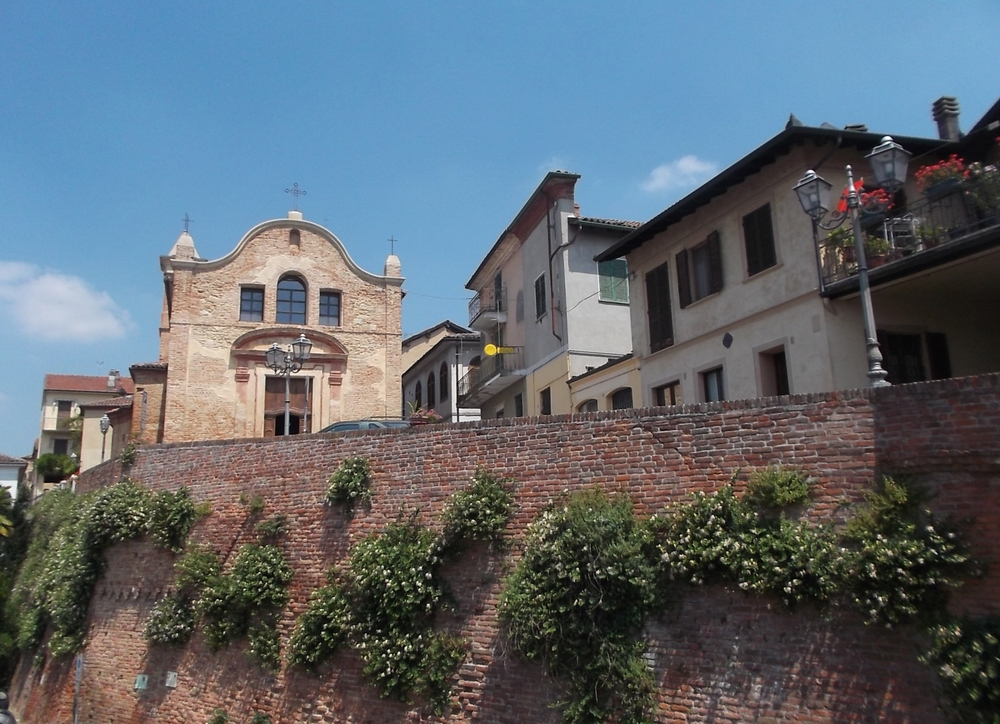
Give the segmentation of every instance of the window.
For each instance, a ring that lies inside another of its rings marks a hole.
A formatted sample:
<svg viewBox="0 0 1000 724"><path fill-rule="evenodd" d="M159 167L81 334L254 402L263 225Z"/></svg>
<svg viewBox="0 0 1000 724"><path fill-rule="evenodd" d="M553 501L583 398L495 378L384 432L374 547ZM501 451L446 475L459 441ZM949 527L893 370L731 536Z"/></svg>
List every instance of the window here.
<svg viewBox="0 0 1000 724"><path fill-rule="evenodd" d="M879 330L877 336L883 357L883 367L887 373L887 381L893 384L901 384L932 379L943 379L952 376L946 334L929 332L923 334L915 333L891 333Z"/></svg>
<svg viewBox="0 0 1000 724"><path fill-rule="evenodd" d="M653 389L656 406L674 406L682 404L680 385L679 381L672 382Z"/></svg>
<svg viewBox="0 0 1000 724"><path fill-rule="evenodd" d="M435 403L435 376L432 371L427 378L427 405L432 408Z"/></svg>
<svg viewBox="0 0 1000 724"><path fill-rule="evenodd" d="M633 402L632 391L630 387L625 387L614 392L611 397L612 405L612 409L616 410L623 409L628 409L633 407Z"/></svg>
<svg viewBox="0 0 1000 724"><path fill-rule="evenodd" d="M505 407L501 406L495 409L495 418L497 419L501 419L505 417L505 413L504 408Z"/></svg>
<svg viewBox="0 0 1000 724"><path fill-rule="evenodd" d="M244 287L241 290L240 313L240 321L258 322L263 321L264 290L260 288Z"/></svg>
<svg viewBox="0 0 1000 724"><path fill-rule="evenodd" d="M780 347L760 353L759 358L759 363L761 390L761 395L766 397L790 394L790 387L786 353L784 347Z"/></svg>
<svg viewBox="0 0 1000 724"><path fill-rule="evenodd" d="M725 399L723 380L723 367L717 367L701 373L703 387L704 401L709 402L720 401Z"/></svg>
<svg viewBox="0 0 1000 724"><path fill-rule="evenodd" d="M535 307L536 319L540 319L546 314L547 308L547 304L545 278L544 274L536 279L534 283Z"/></svg>
<svg viewBox="0 0 1000 724"><path fill-rule="evenodd" d="M299 229L291 229L289 233L289 241L290 245L300 246L301 242L301 235Z"/></svg>
<svg viewBox="0 0 1000 724"><path fill-rule="evenodd" d="M551 400L551 391L549 387L544 389L539 392L539 401L540 415L552 415Z"/></svg>
<svg viewBox="0 0 1000 724"><path fill-rule="evenodd" d="M60 426L68 421L72 417L73 405L74 405L73 401L65 400L59 400L57 403L57 422Z"/></svg>
<svg viewBox="0 0 1000 724"><path fill-rule="evenodd" d="M587 412L597 412L599 408L598 401L595 399L589 399L577 406L577 411L582 413Z"/></svg>
<svg viewBox="0 0 1000 724"><path fill-rule="evenodd" d="M883 366L888 374L887 381L893 384L902 384L926 380L923 358L923 352L921 334L906 334L879 332L878 338L884 361Z"/></svg>
<svg viewBox="0 0 1000 724"><path fill-rule="evenodd" d="M65 438L57 438L53 440L53 453L61 455L67 455L69 451L69 440Z"/></svg>
<svg viewBox="0 0 1000 724"><path fill-rule="evenodd" d="M337 292L324 291L320 293L319 302L319 324L327 326L340 326L341 320L341 294Z"/></svg>
<svg viewBox="0 0 1000 724"><path fill-rule="evenodd" d="M599 299L603 301L628 304L629 298L628 275L626 261L622 259L614 259L598 263L599 287Z"/></svg>
<svg viewBox="0 0 1000 724"><path fill-rule="evenodd" d="M306 324L306 293L305 286L302 280L295 276L287 276L279 280L277 287L276 322L281 323Z"/></svg>
<svg viewBox="0 0 1000 724"><path fill-rule="evenodd" d="M671 307L669 287L669 263L665 262L645 275L647 310L650 341L650 353L670 346L674 344L672 325Z"/></svg>
<svg viewBox="0 0 1000 724"><path fill-rule="evenodd" d="M743 225L747 262L747 275L752 276L776 264L776 258L772 223L769 203L743 217Z"/></svg>
<svg viewBox="0 0 1000 724"><path fill-rule="evenodd" d="M517 393L514 397L514 417L524 417L523 395L521 393Z"/></svg>
<svg viewBox="0 0 1000 724"><path fill-rule="evenodd" d="M422 406L422 385L420 381L417 381L415 386L414 397L414 401L415 409L420 409Z"/></svg>
<svg viewBox="0 0 1000 724"><path fill-rule="evenodd" d="M718 231L713 231L703 242L691 248L680 251L676 256L679 299L681 308L685 308L693 302L720 291L723 285L720 241Z"/></svg>
<svg viewBox="0 0 1000 724"><path fill-rule="evenodd" d="M440 386L439 399L443 401L449 398L450 384L449 373L447 363L442 362L439 372L439 388Z"/></svg>

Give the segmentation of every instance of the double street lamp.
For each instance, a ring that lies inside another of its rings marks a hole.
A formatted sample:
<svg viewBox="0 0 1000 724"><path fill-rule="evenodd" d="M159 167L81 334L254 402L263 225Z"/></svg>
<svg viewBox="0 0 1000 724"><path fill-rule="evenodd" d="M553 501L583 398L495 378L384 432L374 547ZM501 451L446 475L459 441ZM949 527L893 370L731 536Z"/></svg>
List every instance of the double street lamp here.
<svg viewBox="0 0 1000 724"><path fill-rule="evenodd" d="M304 363L310 356L312 344L303 333L285 350L277 342L273 343L266 353L266 362L269 368L285 378L284 429L284 435L290 435L290 375L301 370Z"/></svg>
<svg viewBox="0 0 1000 724"><path fill-rule="evenodd" d="M874 387L890 386L886 379L887 373L882 366L882 357L877 340L859 212L862 202L854 183L851 166L847 164L846 211L836 210L827 221L822 220L830 208L831 192L833 185L810 169L794 188L803 209L813 220L814 243L818 228L832 230L839 227L850 217L858 265L858 274L866 340L869 386ZM905 182L907 165L911 154L906 151L889 136L885 136L879 145L866 156L870 163L878 185L890 195L902 188ZM876 202L864 205L865 211L884 211L885 207Z"/></svg>

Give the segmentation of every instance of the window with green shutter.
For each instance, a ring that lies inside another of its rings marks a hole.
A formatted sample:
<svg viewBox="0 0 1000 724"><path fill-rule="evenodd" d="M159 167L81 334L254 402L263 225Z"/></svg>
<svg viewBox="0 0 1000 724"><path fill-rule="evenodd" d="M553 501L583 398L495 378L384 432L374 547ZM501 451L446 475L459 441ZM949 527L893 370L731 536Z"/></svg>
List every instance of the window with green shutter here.
<svg viewBox="0 0 1000 724"><path fill-rule="evenodd" d="M599 297L600 301L628 304L629 300L629 292L627 266L625 259L615 259L598 263L599 282Z"/></svg>

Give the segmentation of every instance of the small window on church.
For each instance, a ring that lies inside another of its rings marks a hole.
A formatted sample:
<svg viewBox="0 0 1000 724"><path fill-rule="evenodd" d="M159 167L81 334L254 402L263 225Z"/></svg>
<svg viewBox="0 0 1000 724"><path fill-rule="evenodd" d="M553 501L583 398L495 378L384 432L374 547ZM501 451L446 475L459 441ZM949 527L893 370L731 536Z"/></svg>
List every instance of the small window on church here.
<svg viewBox="0 0 1000 724"><path fill-rule="evenodd" d="M306 290L303 282L298 276L287 276L280 279L277 286L276 323L306 324Z"/></svg>
<svg viewBox="0 0 1000 724"><path fill-rule="evenodd" d="M329 326L340 326L341 322L341 295L337 292L329 292L325 291L320 293L319 308L319 324Z"/></svg>
<svg viewBox="0 0 1000 724"><path fill-rule="evenodd" d="M301 237L299 229L291 229L289 233L289 241L290 245L299 246L301 242Z"/></svg>
<svg viewBox="0 0 1000 724"><path fill-rule="evenodd" d="M264 290L259 288L243 287L241 290L240 313L240 321L259 322L263 320Z"/></svg>

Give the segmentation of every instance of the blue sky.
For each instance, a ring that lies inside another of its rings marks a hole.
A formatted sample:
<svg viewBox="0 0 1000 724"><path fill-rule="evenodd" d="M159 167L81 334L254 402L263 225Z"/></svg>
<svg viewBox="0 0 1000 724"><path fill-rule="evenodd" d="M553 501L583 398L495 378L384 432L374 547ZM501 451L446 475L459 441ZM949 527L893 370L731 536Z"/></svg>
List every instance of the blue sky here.
<svg viewBox="0 0 1000 724"><path fill-rule="evenodd" d="M875 2L562 2L363 2L331 0L139 3L38 1L0 4L0 336L8 362L0 381L0 453L28 455L38 429L43 374L98 374L157 358L162 286L157 257L170 249L188 213L199 254L214 259L229 252L249 227L287 214L293 182L308 192L299 205L305 216L335 232L361 267L380 273L393 235L406 278L403 326L407 336L446 318L467 322L465 281L548 169L580 172L576 195L586 215L645 220L782 129L791 112L809 125L865 123L876 132L935 136L929 105L942 94L958 96L965 130L1000 96L1000 4L996 0Z"/></svg>

